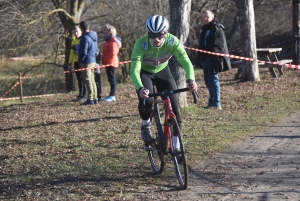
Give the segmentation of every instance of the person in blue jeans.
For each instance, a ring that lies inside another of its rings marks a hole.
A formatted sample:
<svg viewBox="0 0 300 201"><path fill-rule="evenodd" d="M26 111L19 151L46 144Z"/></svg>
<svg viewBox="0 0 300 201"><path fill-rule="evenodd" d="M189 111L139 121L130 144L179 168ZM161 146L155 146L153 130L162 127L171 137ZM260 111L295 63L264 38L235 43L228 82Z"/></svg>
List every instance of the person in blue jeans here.
<svg viewBox="0 0 300 201"><path fill-rule="evenodd" d="M208 109L211 108L222 109L221 105L220 86L219 77L218 73L214 72L214 70L212 67L213 63L211 60L207 59L203 62L202 63L202 68L203 66L205 84L207 87L209 92L210 98L209 96L208 105L204 108Z"/></svg>
<svg viewBox="0 0 300 201"><path fill-rule="evenodd" d="M204 108L209 109L216 109L221 110L221 97L219 77L218 73L221 72L226 71L231 69L231 65L230 60L228 57L214 55L206 53L199 52L197 59L204 71L204 77L205 83L209 91L209 96L208 105ZM228 54L228 49L224 30L225 30L224 26L216 19L211 11L207 10L208 11L204 11L202 16L204 24L200 36L199 45L199 49L208 51L213 52Z"/></svg>

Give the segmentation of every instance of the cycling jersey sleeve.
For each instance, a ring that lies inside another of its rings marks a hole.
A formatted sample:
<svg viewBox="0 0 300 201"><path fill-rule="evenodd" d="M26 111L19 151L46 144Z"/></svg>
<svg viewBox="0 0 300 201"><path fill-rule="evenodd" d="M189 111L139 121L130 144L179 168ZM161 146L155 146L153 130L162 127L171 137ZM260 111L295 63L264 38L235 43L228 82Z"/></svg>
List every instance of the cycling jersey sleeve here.
<svg viewBox="0 0 300 201"><path fill-rule="evenodd" d="M142 82L140 78L140 74L142 62L144 51L138 42L136 43L135 43L131 58L130 73L130 77L133 84L137 90L143 86Z"/></svg>
<svg viewBox="0 0 300 201"><path fill-rule="evenodd" d="M188 81L190 79L195 80L195 78L194 69L192 64L183 46L178 39L177 39L174 46L174 55L177 59L181 65L184 69L186 73L186 77Z"/></svg>

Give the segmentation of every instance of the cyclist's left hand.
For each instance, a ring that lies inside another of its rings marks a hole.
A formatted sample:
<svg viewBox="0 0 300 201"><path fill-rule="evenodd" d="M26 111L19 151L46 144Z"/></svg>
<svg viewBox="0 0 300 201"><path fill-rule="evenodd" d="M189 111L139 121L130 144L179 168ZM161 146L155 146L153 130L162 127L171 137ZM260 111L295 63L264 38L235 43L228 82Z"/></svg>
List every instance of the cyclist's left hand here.
<svg viewBox="0 0 300 201"><path fill-rule="evenodd" d="M191 80L187 83L187 87L191 90L189 91L196 92L198 88L198 87L196 82L192 80Z"/></svg>

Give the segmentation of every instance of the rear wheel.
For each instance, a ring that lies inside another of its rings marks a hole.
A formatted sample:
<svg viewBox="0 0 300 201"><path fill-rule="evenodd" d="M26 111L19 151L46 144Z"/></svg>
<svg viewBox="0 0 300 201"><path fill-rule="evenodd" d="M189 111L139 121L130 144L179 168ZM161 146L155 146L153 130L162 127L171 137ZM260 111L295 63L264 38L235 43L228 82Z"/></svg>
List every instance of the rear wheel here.
<svg viewBox="0 0 300 201"><path fill-rule="evenodd" d="M176 119L172 118L171 118L169 122L170 124L170 129L172 138L173 150L170 150L174 164L175 168L175 172L181 188L186 190L188 181L187 176L188 176L186 159L184 146L182 140L180 133L180 129ZM176 150L174 145L179 142L180 146L180 150ZM174 141L177 139L173 137L176 136L177 136L178 141Z"/></svg>
<svg viewBox="0 0 300 201"><path fill-rule="evenodd" d="M157 104L155 103L153 114L151 121L152 126L151 127L151 132L153 137L153 143L149 145L148 146L147 148L149 160L150 160L151 166L153 170L156 174L161 174L163 170L164 166L164 160L163 153L161 145L161 142L164 134L163 133L160 117L159 111L157 107Z"/></svg>

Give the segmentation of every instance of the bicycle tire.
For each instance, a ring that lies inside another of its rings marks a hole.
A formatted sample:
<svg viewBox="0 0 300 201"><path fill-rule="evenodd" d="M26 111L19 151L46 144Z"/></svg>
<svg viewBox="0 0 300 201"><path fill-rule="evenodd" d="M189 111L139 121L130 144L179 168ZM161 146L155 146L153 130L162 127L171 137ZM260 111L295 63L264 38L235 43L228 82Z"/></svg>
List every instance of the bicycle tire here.
<svg viewBox="0 0 300 201"><path fill-rule="evenodd" d="M171 117L169 121L170 124L171 138L173 144L174 145L173 138L173 136L177 136L179 140L180 146L180 152L176 152L175 149L175 147L173 146L173 150L170 150L174 164L175 168L175 172L181 188L184 190L187 189L188 181L188 172L186 160L185 151L184 147L180 133L180 129L177 120L173 117ZM179 160L179 158L180 154L181 156Z"/></svg>
<svg viewBox="0 0 300 201"><path fill-rule="evenodd" d="M163 139L163 132L162 128L160 115L157 103L154 103L154 108L153 115L151 119L151 124L154 125L155 123L156 127L152 126L152 133L155 133L153 140L152 146L149 146L148 149L148 155L151 166L155 174L161 174L163 170L164 166L164 160L162 143Z"/></svg>

